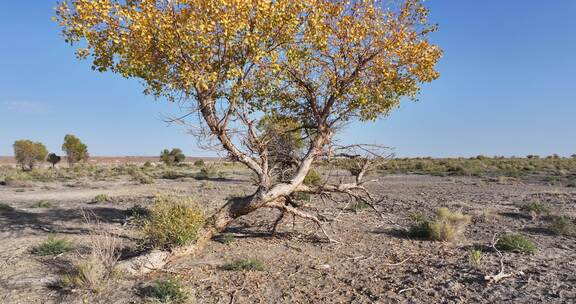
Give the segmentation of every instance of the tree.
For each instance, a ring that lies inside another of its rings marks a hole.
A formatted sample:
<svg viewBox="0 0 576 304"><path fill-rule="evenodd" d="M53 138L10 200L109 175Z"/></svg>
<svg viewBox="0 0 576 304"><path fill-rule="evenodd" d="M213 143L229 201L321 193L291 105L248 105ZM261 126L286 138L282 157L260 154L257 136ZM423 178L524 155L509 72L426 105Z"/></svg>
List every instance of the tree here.
<svg viewBox="0 0 576 304"><path fill-rule="evenodd" d="M186 158L181 149L177 148L173 148L170 152L168 149L164 149L161 153L160 157L161 161L165 163L166 165L171 166L183 162Z"/></svg>
<svg viewBox="0 0 576 304"><path fill-rule="evenodd" d="M43 162L46 158L48 152L46 148L42 143L38 142L33 142L29 140L17 140L13 145L15 158L18 164L25 170L32 170L35 166L37 162Z"/></svg>
<svg viewBox="0 0 576 304"><path fill-rule="evenodd" d="M47 157L47 161L52 164L52 168L55 168L55 165L59 163L61 161L61 157L54 153L49 153Z"/></svg>
<svg viewBox="0 0 576 304"><path fill-rule="evenodd" d="M120 0L96 1L66 0L57 6L57 18L67 42L81 46L77 50L78 59L91 59L94 70L114 72L128 78L139 78L145 85L145 93L179 103L188 111L172 121L193 124L189 119L197 113L199 118L190 131L210 143L214 141L234 160L243 164L257 176L257 189L249 196L231 199L210 217L200 232L197 243L180 252L192 252L236 219L261 208L273 208L281 211L280 220L285 212L314 221L324 232L320 218L302 210L290 202L290 196L295 193L320 194L343 193L358 199L367 200L371 198L364 185L363 175L374 162L370 160L375 154L366 148L335 147L333 137L344 125L353 121L369 121L388 115L404 97L415 99L422 83L431 82L439 76L435 66L442 53L439 48L428 41L428 34L436 29L427 20L428 11L419 0L405 0L386 8L377 1L311 0L251 0L243 1L227 0L211 1L189 0L174 1ZM271 113L295 122L306 138L303 153L297 156L295 167L290 177L280 180L274 178L274 170L270 167L271 144L257 127L261 119ZM351 155L343 152L351 149L364 152L361 169L353 183L323 183L309 186L302 183L313 165L323 158Z"/></svg>
<svg viewBox="0 0 576 304"><path fill-rule="evenodd" d="M70 166L81 161L86 161L89 157L88 151L86 145L80 141L80 139L73 135L68 134L64 138L64 142L62 146L62 150L66 153L67 160Z"/></svg>

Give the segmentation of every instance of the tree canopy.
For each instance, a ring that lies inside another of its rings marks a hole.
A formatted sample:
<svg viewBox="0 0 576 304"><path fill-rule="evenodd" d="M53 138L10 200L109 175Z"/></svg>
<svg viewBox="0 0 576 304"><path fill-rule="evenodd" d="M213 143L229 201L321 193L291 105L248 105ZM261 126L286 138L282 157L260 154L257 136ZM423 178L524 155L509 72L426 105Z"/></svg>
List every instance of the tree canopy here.
<svg viewBox="0 0 576 304"><path fill-rule="evenodd" d="M86 161L89 157L87 147L80 139L73 135L69 134L64 137L64 142L62 146L62 150L66 153L68 164L72 165L81 161Z"/></svg>
<svg viewBox="0 0 576 304"><path fill-rule="evenodd" d="M17 140L13 145L15 158L18 164L20 164L22 167L30 170L33 169L37 162L43 162L46 158L48 152L46 148L43 144L39 142L35 142L28 140Z"/></svg>

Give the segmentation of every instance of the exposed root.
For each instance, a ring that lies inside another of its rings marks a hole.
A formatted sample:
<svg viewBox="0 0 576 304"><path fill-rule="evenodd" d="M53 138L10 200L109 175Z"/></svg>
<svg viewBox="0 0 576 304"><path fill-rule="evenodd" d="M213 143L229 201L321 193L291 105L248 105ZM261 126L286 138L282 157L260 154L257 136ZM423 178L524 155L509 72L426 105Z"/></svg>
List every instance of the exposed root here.
<svg viewBox="0 0 576 304"><path fill-rule="evenodd" d="M500 270L498 274L494 275L487 275L483 278L489 283L497 283L502 280L506 278L514 276L514 273L505 273L504 270L504 261L503 263L504 258L502 253L496 248L496 244L498 240L495 235L493 239L492 246L492 248L496 251L500 258Z"/></svg>

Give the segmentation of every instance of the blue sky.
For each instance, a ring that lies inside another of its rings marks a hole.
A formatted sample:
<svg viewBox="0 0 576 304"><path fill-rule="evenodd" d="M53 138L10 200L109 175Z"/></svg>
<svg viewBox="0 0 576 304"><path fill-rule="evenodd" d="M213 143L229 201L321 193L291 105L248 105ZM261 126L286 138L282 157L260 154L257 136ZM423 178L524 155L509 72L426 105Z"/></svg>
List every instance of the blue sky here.
<svg viewBox="0 0 576 304"><path fill-rule="evenodd" d="M430 0L431 19L440 25L439 31L432 38L446 52L439 65L440 79L424 87L418 102L405 101L390 117L371 123L352 124L339 138L343 143L378 143L394 147L398 156L447 156L553 154L569 155L576 152L576 27L574 23L576 0L533 1L510 0L464 1ZM12 144L15 140L25 138L45 143L49 150L59 152L64 135L72 132L86 142L92 155L156 155L165 147L181 147L187 155L211 155L196 146L196 140L181 126L170 126L162 121L163 115L178 112L176 106L144 96L137 81L91 71L89 62L79 62L74 58L73 49L61 39L57 25L51 21L55 1L12 1L4 3L0 13L0 155L12 155Z"/></svg>

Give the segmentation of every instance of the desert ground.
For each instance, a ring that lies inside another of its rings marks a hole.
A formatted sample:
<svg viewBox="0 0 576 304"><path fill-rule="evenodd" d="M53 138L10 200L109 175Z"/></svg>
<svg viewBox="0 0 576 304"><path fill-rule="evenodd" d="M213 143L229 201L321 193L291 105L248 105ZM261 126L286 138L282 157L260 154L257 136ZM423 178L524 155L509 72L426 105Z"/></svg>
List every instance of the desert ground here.
<svg viewBox="0 0 576 304"><path fill-rule="evenodd" d="M278 211L263 209L239 219L222 234L228 241L214 238L199 254L173 260L166 267L138 277L119 275L108 278L92 290L59 288L58 280L89 253L94 232L114 236L122 250L120 260L134 254L140 235L138 224L130 212L134 206L146 208L157 194L165 193L192 197L208 214L232 196L250 194L254 189L250 173L238 166L221 166L217 177L197 178L198 168L190 164L177 169L177 174L156 173L153 183L142 183L129 174L110 174L114 161L92 165L107 169L108 173L35 179L15 178L4 180L0 188L0 303L146 303L154 301L145 296L143 290L157 279L172 278L181 283L190 303L570 303L576 302L576 238L572 235L556 235L550 229L550 223L546 216L534 217L523 213L520 206L535 202L546 205L551 213L564 215L573 219L576 214L576 190L570 182L553 182L549 179L516 177L474 176L378 171L371 174L369 190L379 198L374 210L365 206L349 206L312 196L307 204L309 210L324 219L327 233L339 242L328 243L312 222L286 216L273 237L270 232ZM447 207L473 216L462 238L455 242L441 242L414 238L407 233L414 214L433 214L438 207ZM524 234L538 246L534 254L502 252L502 258L492 246L496 237L511 232ZM76 245L74 250L51 256L34 255L32 248L50 237L64 238ZM247 271L222 269L224 264L241 259L254 259L262 264L261 269ZM502 265L508 277L496 283L485 281L485 276L499 273ZM470 251L481 250L481 259L477 264L470 261ZM560 174L573 182L576 171L567 171ZM346 178L346 172L339 172L334 178ZM151 171L165 170L158 166ZM95 200L100 195L106 199Z"/></svg>

